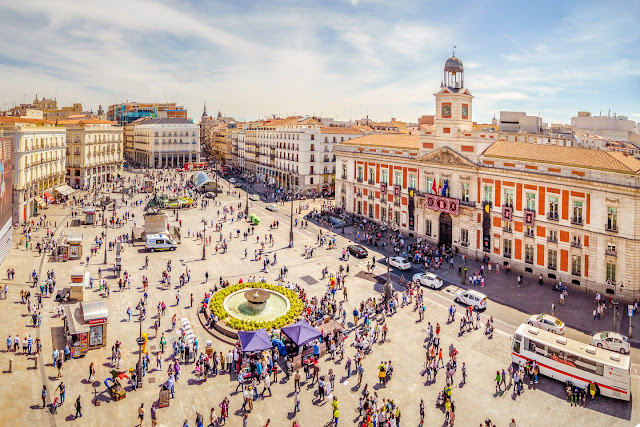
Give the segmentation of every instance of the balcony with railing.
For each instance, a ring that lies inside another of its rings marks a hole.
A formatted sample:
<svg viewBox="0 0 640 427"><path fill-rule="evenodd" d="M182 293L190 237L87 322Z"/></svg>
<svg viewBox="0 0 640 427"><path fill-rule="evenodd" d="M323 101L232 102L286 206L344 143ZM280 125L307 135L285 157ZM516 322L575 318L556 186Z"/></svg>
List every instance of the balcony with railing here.
<svg viewBox="0 0 640 427"><path fill-rule="evenodd" d="M557 243L558 241L557 236L549 235L547 239L549 241L547 242L553 243Z"/></svg>
<svg viewBox="0 0 640 427"><path fill-rule="evenodd" d="M557 265L553 264L548 264L548 269L553 270L557 270Z"/></svg>
<svg viewBox="0 0 640 427"><path fill-rule="evenodd" d="M531 230L525 229L524 235L526 236L524 237L534 238L535 236L535 234L533 230Z"/></svg>
<svg viewBox="0 0 640 427"><path fill-rule="evenodd" d="M572 268L572 275L580 277L578 276L581 276L581 271L579 270L573 270Z"/></svg>
<svg viewBox="0 0 640 427"><path fill-rule="evenodd" d="M357 177L356 181L359 183L362 183L363 182L363 178L361 177Z"/></svg>
<svg viewBox="0 0 640 427"><path fill-rule="evenodd" d="M525 257L525 263L529 264L533 264L534 263L533 258L527 257Z"/></svg>
<svg viewBox="0 0 640 427"><path fill-rule="evenodd" d="M372 194L368 194L368 199L370 200L374 200L374 195Z"/></svg>
<svg viewBox="0 0 640 427"><path fill-rule="evenodd" d="M511 258L512 256L510 252L504 252L503 256L506 258Z"/></svg>
<svg viewBox="0 0 640 427"><path fill-rule="evenodd" d="M508 233L512 233L512 229L511 226L504 226L503 229L503 231Z"/></svg>
<svg viewBox="0 0 640 427"><path fill-rule="evenodd" d="M547 215L547 219L554 221L559 221L559 216L557 212L549 212Z"/></svg>
<svg viewBox="0 0 640 427"><path fill-rule="evenodd" d="M571 245L571 247L578 248L582 248L582 244L580 240L581 239L575 239L570 243Z"/></svg>
<svg viewBox="0 0 640 427"><path fill-rule="evenodd" d="M401 204L399 200L395 200L394 203L394 205L399 207L400 205L401 207Z"/></svg>
<svg viewBox="0 0 640 427"><path fill-rule="evenodd" d="M358 190L356 193L357 198L358 197L362 197L362 191Z"/></svg>
<svg viewBox="0 0 640 427"><path fill-rule="evenodd" d="M475 207L476 203L475 201L470 201L472 200L466 201L461 199L459 203L460 203L460 205L471 207Z"/></svg>
<svg viewBox="0 0 640 427"><path fill-rule="evenodd" d="M346 180L347 179L347 175L346 174L342 174L341 177L342 180Z"/></svg>
<svg viewBox="0 0 640 427"><path fill-rule="evenodd" d="M617 251L613 249L606 249L605 253L609 256L617 257Z"/></svg>
<svg viewBox="0 0 640 427"><path fill-rule="evenodd" d="M606 223L605 230L608 232L617 233L618 231L618 229L617 224L613 224L609 223L607 225Z"/></svg>
<svg viewBox="0 0 640 427"><path fill-rule="evenodd" d="M375 180L372 180L370 179L366 182L370 185L375 185Z"/></svg>
<svg viewBox="0 0 640 427"><path fill-rule="evenodd" d="M572 217L571 219L571 223L574 225L583 225L583 218L581 217Z"/></svg>

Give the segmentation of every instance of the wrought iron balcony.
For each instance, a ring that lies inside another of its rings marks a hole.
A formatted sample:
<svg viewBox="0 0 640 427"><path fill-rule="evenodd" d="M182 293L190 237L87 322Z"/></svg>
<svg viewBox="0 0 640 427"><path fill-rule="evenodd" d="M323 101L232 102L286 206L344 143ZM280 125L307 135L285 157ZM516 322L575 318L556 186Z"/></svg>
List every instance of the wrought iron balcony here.
<svg viewBox="0 0 640 427"><path fill-rule="evenodd" d="M559 221L559 216L557 212L549 212L547 215L548 220Z"/></svg>

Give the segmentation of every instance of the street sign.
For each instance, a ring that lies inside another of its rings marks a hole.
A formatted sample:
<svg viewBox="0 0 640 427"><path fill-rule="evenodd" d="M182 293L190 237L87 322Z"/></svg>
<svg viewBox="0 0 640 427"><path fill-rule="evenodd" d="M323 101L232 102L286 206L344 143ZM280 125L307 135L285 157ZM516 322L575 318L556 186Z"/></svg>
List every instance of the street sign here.
<svg viewBox="0 0 640 427"><path fill-rule="evenodd" d="M633 316L634 306L634 305L629 304L628 307L628 316L631 317Z"/></svg>

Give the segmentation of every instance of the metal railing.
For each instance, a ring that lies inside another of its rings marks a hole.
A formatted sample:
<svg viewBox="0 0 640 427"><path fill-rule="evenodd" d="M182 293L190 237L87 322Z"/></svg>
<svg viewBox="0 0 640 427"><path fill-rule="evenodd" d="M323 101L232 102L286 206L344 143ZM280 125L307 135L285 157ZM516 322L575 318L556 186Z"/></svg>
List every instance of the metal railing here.
<svg viewBox="0 0 640 427"><path fill-rule="evenodd" d="M571 219L571 223L575 225L583 225L583 218L581 217L575 218L577 217L572 217Z"/></svg>
<svg viewBox="0 0 640 427"><path fill-rule="evenodd" d="M558 241L557 237L552 236L548 236L547 241L553 243L557 243Z"/></svg>
<svg viewBox="0 0 640 427"><path fill-rule="evenodd" d="M547 215L548 220L559 221L559 216L557 212L549 212Z"/></svg>
<svg viewBox="0 0 640 427"><path fill-rule="evenodd" d="M617 251L608 249L607 248L605 252L606 254L607 255L616 257L617 255Z"/></svg>

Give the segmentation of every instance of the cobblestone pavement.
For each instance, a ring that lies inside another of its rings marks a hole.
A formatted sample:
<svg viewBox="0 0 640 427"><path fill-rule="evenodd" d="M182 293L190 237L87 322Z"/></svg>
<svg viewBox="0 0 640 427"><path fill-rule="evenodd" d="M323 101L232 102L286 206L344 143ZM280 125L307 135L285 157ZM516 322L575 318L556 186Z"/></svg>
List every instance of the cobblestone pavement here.
<svg viewBox="0 0 640 427"><path fill-rule="evenodd" d="M149 299L151 310L142 328L150 333L150 349L153 354L160 347L151 329L155 305L162 300L169 306L160 326L170 341L174 336L168 330L172 314L189 318L201 345L211 338L199 323L194 308L190 308L189 297L192 292L196 302L220 275L233 282L253 274L260 276L261 264L244 259L244 248L250 253L257 247L254 240L232 239L227 254L214 255L216 233L213 245L207 251L207 261L201 261L202 247L199 242L185 237L175 252L148 254L151 262L148 270L142 270L145 254L142 246L125 246L123 258L124 268L132 274L132 288L118 293L116 279L109 279L114 290L108 299L102 297L95 287L84 295L86 300L105 300L109 309L108 347L91 351L85 357L65 363L62 380L67 386L66 402L54 416L41 407L40 392L43 384L47 384L49 404L58 383L51 356L52 349L62 342L62 320L52 313L52 301L45 298L42 327L30 328L25 305L20 304L19 291L29 287L25 279L34 269L42 274L51 268L56 271L58 288L69 282L71 269L84 262L54 263L21 246L11 251L1 268L16 268L16 281L9 281L9 297L0 301L4 315L0 319L0 326L6 335L41 336L44 348L36 369L34 357L4 352L0 353L0 396L3 401L0 417L5 425L18 421L25 424L62 425L71 422L78 425L134 425L140 402L148 409L158 397L158 386L165 381L169 360L165 358L161 370L155 370L154 358L142 389L128 392L126 399L116 403L111 400L102 381L109 376L111 348L116 339L123 342L124 368L134 367L138 358L137 349L138 322L127 322L126 308L135 306L142 296L141 280L144 274L150 279ZM428 425L443 425L444 414L434 403L436 395L444 386L445 376L441 372L435 383L426 382L421 373L424 359L426 322L442 324L442 344L446 349L451 342L460 350L459 364L466 363L468 367L468 383L462 385L459 370L455 377L453 396L457 406L457 426L477 425L487 417L504 427L513 416L522 425L568 425L586 423L597 425L625 426L640 422L636 399L629 403L601 398L583 408L571 407L563 397L564 391L561 383L542 377L538 385L528 388L516 400L510 390L496 394L493 381L497 369L506 368L510 361L510 333L525 313L502 305L500 299L492 294L487 316L495 309L499 332L488 340L479 329L458 337L458 323L446 325L446 307L451 299L452 285L439 292L428 291L426 320L418 323L416 313L406 306L387 319L389 330L387 342L376 343L364 362L365 372L362 387L357 387L357 379L345 377L344 363L325 359L321 363L321 373L333 368L337 373L334 393L340 400L341 425L356 422L358 398L365 383L382 398L393 398L402 411L401 425L417 425L419 400L424 398ZM279 264L265 276L274 282L280 266L288 266L291 280L303 286L310 296L323 294L325 287L320 274L322 266L335 271L340 264L338 250L317 249L311 259L301 257L305 246L315 246L318 229L313 223L306 229L295 229L295 248L285 248L289 233L288 209L277 212L266 211L260 201L251 209L261 217L261 225L255 229L262 237L270 232L268 224L275 219L280 219L280 230L273 231L276 243L269 250L277 252ZM206 383L196 380L192 372L194 365L182 365L182 373L176 385L176 397L168 408L158 409L159 426L180 426L185 418L193 426L197 410L205 416L228 395L231 401L229 425L240 426L242 396L234 392L237 383L224 374L209 378ZM290 426L293 419L293 384L281 378L272 388L273 395L255 403L253 412L249 416L249 426L262 426L271 418L271 426ZM347 285L349 292L348 313L363 299L380 292L382 286L375 277L386 273L386 266L378 264L373 278L361 273L368 261L351 258ZM331 402L318 402L315 388L304 383L300 413L294 416L302 426L323 426L331 420ZM46 209L47 219L56 222L56 233L83 233L86 252L93 237L105 230L100 227L67 227L68 214L59 205ZM210 207L206 210L181 211L184 237L188 229L201 231L201 217L216 219L217 207ZM384 387L377 384L376 368L381 360L392 360L395 367L393 379ZM163 290L157 281L169 258L173 260L174 290ZM186 265L192 270L192 281L181 289L182 298L179 307L175 303L177 278ZM514 289L507 291L508 283L493 283L490 278L486 290L502 287L500 293L507 304L510 297L521 298ZM103 265L101 251L87 266L94 277ZM78 395L82 395L83 417L75 420L73 404ZM97 388L87 381L90 362L97 366ZM527 299L534 303L537 285L526 281ZM226 223L222 233L246 229L246 224ZM108 229L108 238L131 230L131 221L122 229ZM534 311L542 311L549 298L541 293L540 310L533 304ZM348 242L340 235L331 233L337 240L339 249ZM637 394L638 380L635 374L632 381L632 397ZM226 350L229 346L214 340L214 350ZM237 199L222 195L223 203L236 205ZM139 225L142 221L142 207L133 210ZM312 276L318 283L308 285L301 276ZM571 294L566 310L579 299ZM444 279L456 282L453 269ZM109 252L108 269L114 261L114 254ZM13 359L13 373L8 373L9 359ZM205 270L210 274L210 283L204 283ZM353 356L354 347L348 347L346 355ZM91 404L95 395L101 406ZM353 333L349 333L348 344L353 343ZM148 411L144 425L150 425ZM16 243L21 235L18 229L15 236ZM566 314L558 308L561 319Z"/></svg>

